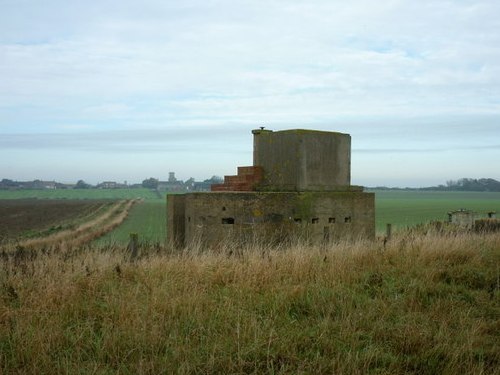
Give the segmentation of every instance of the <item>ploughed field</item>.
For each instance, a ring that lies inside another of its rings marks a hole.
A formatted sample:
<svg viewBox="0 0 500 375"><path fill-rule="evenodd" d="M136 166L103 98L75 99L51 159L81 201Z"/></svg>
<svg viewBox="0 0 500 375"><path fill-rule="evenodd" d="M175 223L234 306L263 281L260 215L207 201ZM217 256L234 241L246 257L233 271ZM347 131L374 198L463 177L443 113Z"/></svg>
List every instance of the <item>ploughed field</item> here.
<svg viewBox="0 0 500 375"><path fill-rule="evenodd" d="M27 199L0 199L0 243L12 240L48 234L71 224L86 217L110 204L110 201L96 200L49 200Z"/></svg>
<svg viewBox="0 0 500 375"><path fill-rule="evenodd" d="M25 200L0 200L0 247L2 254L15 248L19 250L29 249L33 250L40 249L59 249L85 245L103 236L123 223L133 206L141 201L136 199L122 200L39 200L35 199Z"/></svg>
<svg viewBox="0 0 500 375"><path fill-rule="evenodd" d="M37 190L33 189L19 190L0 190L0 199L25 199L29 198L46 199L91 199L95 200L110 199L135 199L139 198L147 200L160 198L158 194L150 189L142 188L137 189L81 189Z"/></svg>
<svg viewBox="0 0 500 375"><path fill-rule="evenodd" d="M0 200L25 198L17 203L8 203L21 205L21 201L30 202L26 207L25 219L17 218L18 228L13 224L6 225L4 215L0 219L0 236L12 238L28 233L56 227L75 216L79 216L78 206L84 211L97 201L105 199L127 199L138 198L142 200L133 206L121 225L117 226L105 235L97 238L97 245L107 245L111 244L124 245L128 243L130 233L138 233L140 241L152 244L163 244L166 239L166 200L164 196L148 189L111 189L107 190L93 189L75 190L50 190L0 191ZM379 235L383 234L387 223L392 224L395 231L433 221L443 221L447 219L447 212L463 208L473 210L483 217L490 211L500 212L500 192L446 192L424 191L387 191L375 190L376 218L376 230ZM49 211L45 212L42 225L37 217L37 205L45 205L50 207L62 204L61 213L52 215ZM57 199L65 198L58 204ZM27 200L27 198L39 198Z"/></svg>
<svg viewBox="0 0 500 375"><path fill-rule="evenodd" d="M17 241L35 237L44 237L68 229L78 230L82 223L104 213L119 201L134 202L129 207L116 208L120 211L125 208L126 212L122 213L122 219L118 225L114 217L105 222L114 221L113 225L106 225L106 231L96 231L95 235L90 240L99 245L119 244L127 245L130 232L138 233L140 240L150 243L164 243L166 236L166 201L165 196L150 189L70 189L66 190L36 190L0 191L0 243ZM116 211L114 216L121 213ZM104 219L101 224L105 224Z"/></svg>

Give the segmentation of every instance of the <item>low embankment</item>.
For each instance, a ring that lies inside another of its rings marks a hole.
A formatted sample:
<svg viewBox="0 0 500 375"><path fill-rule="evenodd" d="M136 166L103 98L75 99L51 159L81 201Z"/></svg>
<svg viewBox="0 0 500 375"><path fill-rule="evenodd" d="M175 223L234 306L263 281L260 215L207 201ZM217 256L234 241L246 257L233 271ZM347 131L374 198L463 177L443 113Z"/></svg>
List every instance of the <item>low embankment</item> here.
<svg viewBox="0 0 500 375"><path fill-rule="evenodd" d="M328 248L311 247L299 244L284 248L230 248L218 253L185 251L179 254L167 254L161 249L142 248L142 257L131 263L126 249L62 249L51 252L38 252L35 257L0 257L0 373L336 373L495 374L500 366L500 292L499 288L500 234L431 234L399 233L385 244L370 242L336 244Z"/></svg>

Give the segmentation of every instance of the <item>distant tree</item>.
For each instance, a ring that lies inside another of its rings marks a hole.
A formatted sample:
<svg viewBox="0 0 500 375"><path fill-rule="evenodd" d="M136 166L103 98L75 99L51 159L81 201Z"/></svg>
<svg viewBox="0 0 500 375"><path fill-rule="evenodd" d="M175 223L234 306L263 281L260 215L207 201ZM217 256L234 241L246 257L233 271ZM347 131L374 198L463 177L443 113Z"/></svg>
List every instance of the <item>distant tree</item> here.
<svg viewBox="0 0 500 375"><path fill-rule="evenodd" d="M17 186L18 184L12 180L8 179L4 179L6 178L2 179L2 181L0 181L0 185L6 186L9 187L13 186Z"/></svg>
<svg viewBox="0 0 500 375"><path fill-rule="evenodd" d="M0 182L0 189L8 189L17 188L19 187L19 183L9 179L2 179Z"/></svg>
<svg viewBox="0 0 500 375"><path fill-rule="evenodd" d="M91 188L91 185L86 183L86 182L82 180L78 180L74 188L77 189L87 189Z"/></svg>
<svg viewBox="0 0 500 375"><path fill-rule="evenodd" d="M158 180L152 177L147 179L146 179L142 181L142 186L145 188L156 189L158 186Z"/></svg>
<svg viewBox="0 0 500 375"><path fill-rule="evenodd" d="M484 187L485 191L499 192L500 190L500 181L495 180L495 179L488 178L486 179L480 179L479 181Z"/></svg>
<svg viewBox="0 0 500 375"><path fill-rule="evenodd" d="M488 178L475 179L469 178L462 178L457 180L450 180L446 181L446 186L444 185L435 186L426 188L422 188L421 190L434 190L457 191L489 191L496 192L500 191L500 182L494 179Z"/></svg>

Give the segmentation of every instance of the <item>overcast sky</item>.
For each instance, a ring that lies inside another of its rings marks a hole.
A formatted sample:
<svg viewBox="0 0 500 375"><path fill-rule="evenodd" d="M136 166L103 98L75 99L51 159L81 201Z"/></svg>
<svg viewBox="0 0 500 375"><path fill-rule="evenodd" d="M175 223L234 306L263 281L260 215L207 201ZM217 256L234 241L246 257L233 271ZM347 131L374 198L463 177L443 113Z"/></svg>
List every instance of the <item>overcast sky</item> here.
<svg viewBox="0 0 500 375"><path fill-rule="evenodd" d="M252 165L252 129L262 126L275 130L302 128L346 132L352 135L352 183L361 185L428 186L463 177L500 179L500 1L382 0L378 1L294 0L119 0L0 0L0 177L21 180L41 179L74 182L79 179L94 183L105 180L139 182L148 177L167 179L169 171L175 171L178 178L203 180L214 175L235 174L237 165Z"/></svg>

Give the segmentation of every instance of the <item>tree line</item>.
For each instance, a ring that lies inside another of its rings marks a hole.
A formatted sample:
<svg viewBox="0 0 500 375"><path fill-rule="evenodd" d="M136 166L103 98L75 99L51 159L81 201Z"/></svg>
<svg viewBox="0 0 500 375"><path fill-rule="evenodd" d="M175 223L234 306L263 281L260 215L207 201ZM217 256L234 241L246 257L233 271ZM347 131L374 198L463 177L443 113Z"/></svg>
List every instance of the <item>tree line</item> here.
<svg viewBox="0 0 500 375"><path fill-rule="evenodd" d="M419 190L447 191L465 191L488 192L500 192L500 182L494 179L488 178L475 179L471 178L462 178L457 180L450 180L446 181L446 185L441 185L422 188L418 189Z"/></svg>

